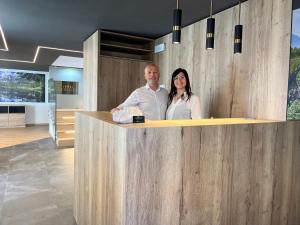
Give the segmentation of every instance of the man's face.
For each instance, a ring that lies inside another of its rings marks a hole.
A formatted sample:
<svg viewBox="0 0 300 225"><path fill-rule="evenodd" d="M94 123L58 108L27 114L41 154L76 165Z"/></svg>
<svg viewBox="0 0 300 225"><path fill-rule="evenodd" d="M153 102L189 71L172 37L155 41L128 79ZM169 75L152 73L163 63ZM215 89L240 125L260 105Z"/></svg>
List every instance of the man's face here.
<svg viewBox="0 0 300 225"><path fill-rule="evenodd" d="M159 78L160 77L159 72L157 67L153 66L149 65L151 66L146 67L145 70L145 78L148 84L150 85L154 84L154 85L158 84Z"/></svg>

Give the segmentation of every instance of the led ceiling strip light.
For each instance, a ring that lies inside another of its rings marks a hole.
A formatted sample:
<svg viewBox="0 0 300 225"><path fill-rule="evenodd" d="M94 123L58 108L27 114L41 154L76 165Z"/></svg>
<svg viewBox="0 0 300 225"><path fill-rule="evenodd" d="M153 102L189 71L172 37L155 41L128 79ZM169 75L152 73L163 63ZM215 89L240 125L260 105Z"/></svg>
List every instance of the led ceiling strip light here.
<svg viewBox="0 0 300 225"><path fill-rule="evenodd" d="M0 58L0 61L18 62L25 63L29 63L34 64L36 62L40 49L46 49L60 51L70 52L77 53L83 53L82 51L70 50L69 49L57 48L45 46L38 46L35 53L34 57L32 61L25 60L21 60L9 59ZM0 24L0 31L4 44L5 48L4 49L0 49L2 51L9 51L6 41L4 33Z"/></svg>
<svg viewBox="0 0 300 225"><path fill-rule="evenodd" d="M3 30L0 24L0 31L4 45L5 48L0 48L1 51L9 51L5 37Z"/></svg>
<svg viewBox="0 0 300 225"><path fill-rule="evenodd" d="M8 59L4 59L0 58L1 61L19 62L26 63L30 63L34 64L36 62L40 49L48 49L52 50L63 51L77 53L84 53L81 51L72 50L66 49L58 48L43 46L38 46L35 53L34 57L32 61L22 60Z"/></svg>

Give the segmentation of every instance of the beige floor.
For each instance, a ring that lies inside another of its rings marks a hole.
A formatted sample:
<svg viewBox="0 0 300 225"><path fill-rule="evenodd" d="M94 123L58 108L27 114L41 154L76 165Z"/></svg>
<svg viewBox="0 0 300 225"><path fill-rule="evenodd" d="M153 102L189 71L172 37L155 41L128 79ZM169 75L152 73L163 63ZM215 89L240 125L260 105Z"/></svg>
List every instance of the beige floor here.
<svg viewBox="0 0 300 225"><path fill-rule="evenodd" d="M0 142L1 146L10 146L0 148L0 225L76 225L73 216L74 175L74 149L57 149L54 142L49 136L47 126L38 126L19 129L0 129Z"/></svg>
<svg viewBox="0 0 300 225"><path fill-rule="evenodd" d="M3 148L13 146L15 145L28 143L50 137L48 130L48 126L43 125L41 126L34 126L23 128L0 128L0 151L2 147Z"/></svg>

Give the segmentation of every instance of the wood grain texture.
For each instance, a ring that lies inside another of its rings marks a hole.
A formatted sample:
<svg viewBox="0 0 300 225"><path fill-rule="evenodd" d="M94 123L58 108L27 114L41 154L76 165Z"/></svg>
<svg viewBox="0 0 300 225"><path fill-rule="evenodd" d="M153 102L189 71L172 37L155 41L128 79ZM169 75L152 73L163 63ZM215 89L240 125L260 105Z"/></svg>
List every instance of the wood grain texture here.
<svg viewBox="0 0 300 225"><path fill-rule="evenodd" d="M125 150L126 136L125 129L118 127L108 123L102 123L82 113L79 117L77 113L76 119L75 158L75 191L76 195L74 201L74 214L77 224L99 224L112 225L123 224L124 214L124 198L125 170L124 166ZM105 151L99 151L94 148L96 145Z"/></svg>
<svg viewBox="0 0 300 225"><path fill-rule="evenodd" d="M48 130L48 126L42 125L36 125L34 126L29 126L25 128L17 127L19 128L1 128L0 131L0 151L2 147L3 148L11 147L16 145L20 145L28 143L35 142L39 140L50 138L49 132Z"/></svg>
<svg viewBox="0 0 300 225"><path fill-rule="evenodd" d="M271 123L278 122L280 121L266 120L259 120L240 118L228 118L206 119L202 119L192 120L188 119L184 120L148 120L146 119L144 123L139 123L123 124L117 123L112 120L112 114L109 112L103 111L99 111L101 112L81 112L84 114L92 117L109 123L115 125L125 128L148 128L171 127L177 127L200 126L214 126L218 125L222 126L227 125L250 124L256 124Z"/></svg>
<svg viewBox="0 0 300 225"><path fill-rule="evenodd" d="M10 114L6 113L2 113L1 115L0 113L0 128L7 128L8 127L8 123L9 119L8 121L9 116L8 115Z"/></svg>
<svg viewBox="0 0 300 225"><path fill-rule="evenodd" d="M10 128L19 127L24 127L26 126L25 121L25 113L9 113L8 118L8 124Z"/></svg>
<svg viewBox="0 0 300 225"><path fill-rule="evenodd" d="M182 29L182 41L180 45L173 45L171 33L156 40L156 44L166 42L166 51L155 55L154 60L159 66L161 71L161 80L169 89L172 72L179 67L186 68L191 78L192 91L200 97L203 117L249 117L263 119L286 120L287 93L288 83L290 39L291 27L291 0L250 0L242 3L241 22L243 26L243 54L233 54L233 40L234 28L238 20L238 7L234 7L214 15L216 20L215 35L215 50L205 50L206 19L200 21Z"/></svg>
<svg viewBox="0 0 300 225"><path fill-rule="evenodd" d="M76 127L77 135L75 148L75 217L78 225L110 224L117 225L147 225L151 224L162 225L170 224L175 225L213 225L217 224L224 225L296 225L300 224L300 178L298 174L300 167L300 122L277 122L265 124L254 124L211 126L148 128L124 128L82 113L77 115Z"/></svg>
<svg viewBox="0 0 300 225"><path fill-rule="evenodd" d="M16 113L12 112L11 108L14 108L14 105L2 105L0 106L6 108L7 112L2 112L0 115L0 128L13 128L24 127L26 126L25 121L25 112L23 113ZM21 105L17 105L15 106L20 107L25 110L25 106Z"/></svg>
<svg viewBox="0 0 300 225"><path fill-rule="evenodd" d="M99 83L98 106L98 111L104 110L108 111L122 103L135 89L145 85L144 74L144 67L150 62L144 61L118 58L106 56L101 56L100 63Z"/></svg>
<svg viewBox="0 0 300 225"><path fill-rule="evenodd" d="M97 111L98 91L98 78L100 59L100 52L99 48L100 42L100 31L97 30L94 34L91 35L88 39L84 41L83 46L84 67L83 72L83 93L83 109L89 111Z"/></svg>
<svg viewBox="0 0 300 225"><path fill-rule="evenodd" d="M75 113L83 110L79 109L58 109L60 110L56 110L56 139L56 143L58 147L74 147L75 131Z"/></svg>
<svg viewBox="0 0 300 225"><path fill-rule="evenodd" d="M150 61L136 59L132 59L110 56L101 55L100 44L100 31L97 31L84 42L84 83L83 81L84 89L84 110L89 111L94 111L109 110L121 104L135 89L145 85L144 74L144 69L146 65L150 63Z"/></svg>

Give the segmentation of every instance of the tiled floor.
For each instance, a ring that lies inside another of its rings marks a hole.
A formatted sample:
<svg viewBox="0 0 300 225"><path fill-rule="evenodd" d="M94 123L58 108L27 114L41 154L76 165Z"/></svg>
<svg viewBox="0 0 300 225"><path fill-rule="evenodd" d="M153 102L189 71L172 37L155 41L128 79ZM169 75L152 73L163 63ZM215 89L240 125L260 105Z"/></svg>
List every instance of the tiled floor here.
<svg viewBox="0 0 300 225"><path fill-rule="evenodd" d="M73 208L72 203L73 199L74 155L74 149L56 149L54 143L50 138L46 138L28 143L13 146L5 148L0 148L0 225L74 225L76 224L73 218Z"/></svg>
<svg viewBox="0 0 300 225"><path fill-rule="evenodd" d="M11 128L7 129L3 128L0 129L0 149L3 148L26 143L43 139L50 137L49 130L48 126L42 125L38 126L32 126L24 128Z"/></svg>

